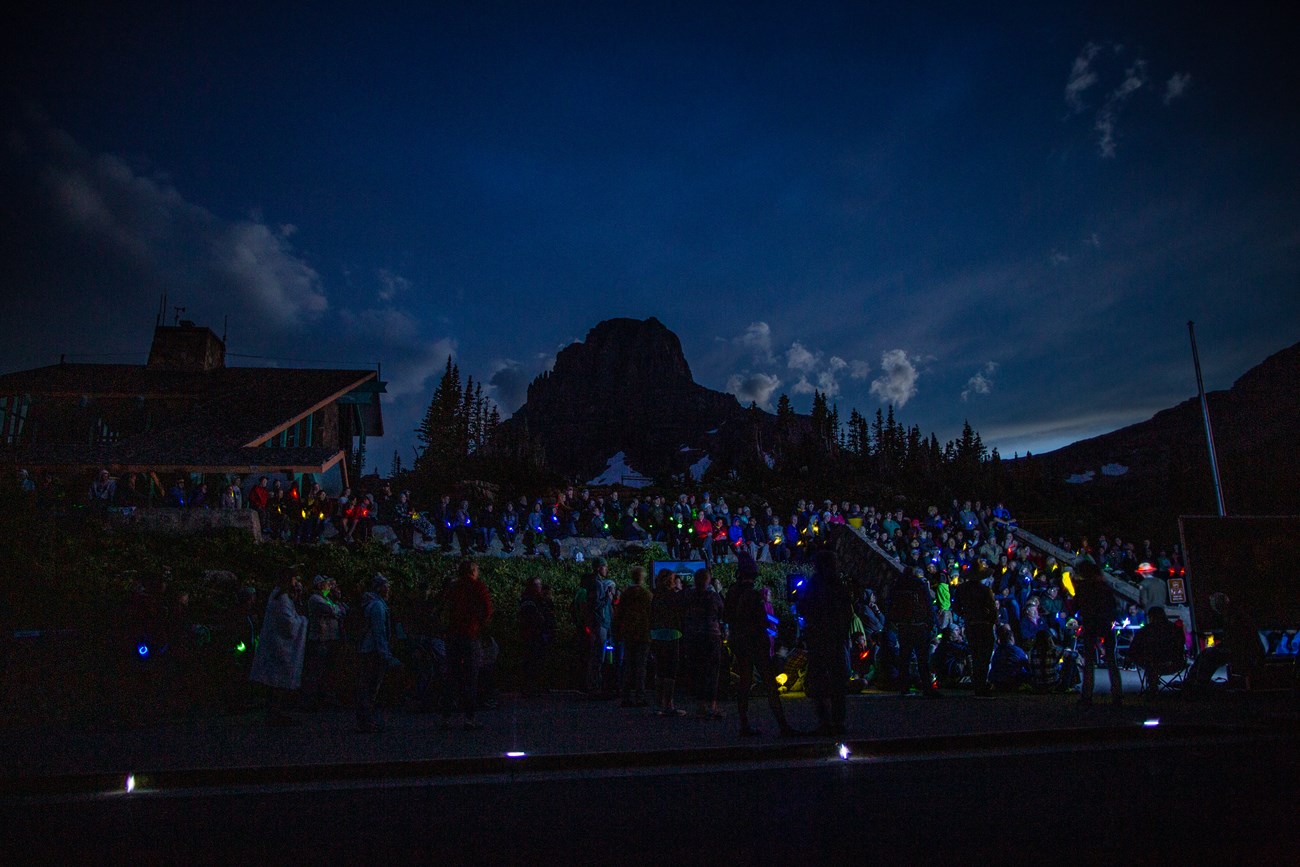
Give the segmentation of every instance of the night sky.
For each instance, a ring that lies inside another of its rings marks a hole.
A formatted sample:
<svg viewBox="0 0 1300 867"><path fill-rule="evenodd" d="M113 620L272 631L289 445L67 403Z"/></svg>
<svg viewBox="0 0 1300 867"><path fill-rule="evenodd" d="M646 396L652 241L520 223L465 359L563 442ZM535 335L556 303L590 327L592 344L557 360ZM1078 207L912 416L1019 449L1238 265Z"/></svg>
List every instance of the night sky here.
<svg viewBox="0 0 1300 867"><path fill-rule="evenodd" d="M696 381L771 408L783 391L805 412L814 386L867 413L892 400L902 421L951 439L966 418L1004 455L1044 450L1135 422L1196 393L1185 322L1195 319L1207 388L1226 388L1250 366L1300 339L1300 78L1282 4L1113 3L996 5L1000 11L905 3L478 3L399 4L216 3L36 5L5 21L0 159L0 286L7 318L0 372L75 359L143 363L162 292L220 334L226 317L232 364L383 363L388 434L369 455L386 472L395 448L410 465L413 429L450 351L464 373L486 382L507 415L559 349L606 317L657 317L680 336Z"/></svg>

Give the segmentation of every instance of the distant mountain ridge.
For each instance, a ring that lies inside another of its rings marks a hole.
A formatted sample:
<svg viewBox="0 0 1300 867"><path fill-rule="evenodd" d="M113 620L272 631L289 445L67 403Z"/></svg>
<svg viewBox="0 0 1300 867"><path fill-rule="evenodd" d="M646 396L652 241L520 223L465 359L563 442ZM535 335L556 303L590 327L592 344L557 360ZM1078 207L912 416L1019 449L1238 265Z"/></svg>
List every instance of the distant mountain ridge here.
<svg viewBox="0 0 1300 867"><path fill-rule="evenodd" d="M1144 422L1072 444L1031 459L1036 469L1057 480L1075 479L1076 496L1086 499L1124 499L1140 510L1144 503L1170 514L1216 514L1216 506L1200 400L1194 396ZM1241 515L1300 514L1300 343L1279 351L1244 373L1229 390L1212 392L1207 395L1228 514Z"/></svg>
<svg viewBox="0 0 1300 867"><path fill-rule="evenodd" d="M602 476L613 457L617 468L660 479L683 474L706 457L726 468L764 457L764 444L776 443L776 416L760 410L743 408L734 396L695 383L678 337L658 320L619 318L597 323L583 340L561 349L553 369L530 383L525 404L502 426L517 434L525 430L544 447L551 469L582 482ZM1056 510L1052 499L1073 504L1076 512L1113 517L1120 527L1139 517L1153 525L1168 526L1171 514L1214 514L1215 506L1199 400L1193 397L1143 422L1028 459L1002 461L1009 471L1041 478L1048 496L1042 506L1045 515ZM1300 343L1276 353L1242 375L1230 389L1208 395L1229 514L1300 514ZM798 416L801 428L809 424L808 416Z"/></svg>

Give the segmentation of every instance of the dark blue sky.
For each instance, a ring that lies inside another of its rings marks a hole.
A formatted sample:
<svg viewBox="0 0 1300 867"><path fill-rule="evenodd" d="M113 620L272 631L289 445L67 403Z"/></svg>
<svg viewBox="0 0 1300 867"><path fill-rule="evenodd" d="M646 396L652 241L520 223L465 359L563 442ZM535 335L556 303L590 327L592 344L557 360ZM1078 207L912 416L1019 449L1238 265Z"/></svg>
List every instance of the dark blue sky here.
<svg viewBox="0 0 1300 867"><path fill-rule="evenodd" d="M1264 357L1300 339L1300 101L1288 27L1264 5L1210 13L1179 4L1099 4L1063 11L1034 4L987 13L904 4L434 3L421 13L330 3L274 9L247 3L45 6L5 32L0 288L11 319L0 371L51 363L61 352L118 353L143 361L160 291L217 330L227 315L232 353L384 364L390 436L371 455L385 469L396 447L409 465L412 428L450 351L465 372L490 383L507 413L558 349L604 318L657 316L680 336L697 381L769 405L784 391L805 411L815 386L868 413L892 398L903 421L952 438L965 417L1005 454L1045 449L1142 419L1195 393L1185 321L1196 319L1208 387L1223 388Z"/></svg>

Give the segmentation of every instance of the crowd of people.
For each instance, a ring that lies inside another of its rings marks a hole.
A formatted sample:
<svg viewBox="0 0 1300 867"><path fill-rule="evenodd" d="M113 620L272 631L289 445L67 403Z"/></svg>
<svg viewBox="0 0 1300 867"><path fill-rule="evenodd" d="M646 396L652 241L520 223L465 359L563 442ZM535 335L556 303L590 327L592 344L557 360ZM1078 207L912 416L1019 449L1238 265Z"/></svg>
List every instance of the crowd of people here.
<svg viewBox="0 0 1300 867"><path fill-rule="evenodd" d="M673 559L703 562L702 574L649 576L634 570L630 586L615 589L600 558L569 611L582 633L574 637L582 688L673 716L681 712L674 699L678 679L701 697L696 713L718 715L718 694L750 694L739 684L783 680L781 688L826 693L824 726L835 728L838 685L937 695L939 689L969 684L977 696L1016 691L1079 691L1090 702L1094 662L1111 668L1113 698L1121 702L1116 664L1136 664L1154 685L1160 674L1185 667L1190 650L1185 625L1167 616L1166 581L1184 570L1180 547L1106 538L1054 541L1066 562L1019 542L1006 505L954 500L945 509L932 504L922 514L808 497L782 511L769 502L735 503L703 493L672 496L568 487L545 498L522 496L477 505L444 493L432 507L418 511L409 493L379 481L375 490L328 495L319 484L302 494L293 483L261 476L246 488L234 477L214 490L178 477L167 494L166 505L180 509L253 509L265 538L301 544L366 542L380 525L389 527L402 549L423 543L467 559L494 553L560 558L565 538L661 543ZM446 613L430 613L406 632L402 645L416 656L413 693L417 705L462 708L470 725L497 648L481 624L468 630L473 641L450 641ZM325 673L335 669L345 633L338 590L319 575L304 603L293 587L279 589L245 644L257 648L267 621L302 617L304 653L279 659L276 670L299 669L293 684L299 708L323 706ZM543 690L546 658L556 640L554 601L540 579L529 581L518 602L521 687L526 694ZM355 696L360 727L374 727L373 697L384 668L398 659L384 639L387 586L378 584L350 601L376 620L354 613L353 634L365 627L365 685ZM774 614L770 588L759 588L742 604L726 598L710 568L719 561L736 561L742 580L762 561L791 563L810 573L785 591L794 619L784 624ZM829 579L821 545L835 525L850 525L897 567L894 581L858 575ZM86 490L90 506L140 504L136 478L115 479L102 470ZM822 590L848 594L847 630L818 625ZM1122 606L1100 578L1101 569L1134 583L1139 601ZM843 645L844 671L826 675L827 647ZM433 611L446 605L445 593L428 590L416 606ZM1216 670L1208 656L1188 682L1203 687ZM749 625L761 622L768 652L756 653ZM24 494L38 490L24 472L19 478ZM1225 621L1243 619L1224 598ZM747 704L740 709L741 729L749 729ZM282 719L282 705L271 702L271 718ZM293 635L283 623L276 636Z"/></svg>

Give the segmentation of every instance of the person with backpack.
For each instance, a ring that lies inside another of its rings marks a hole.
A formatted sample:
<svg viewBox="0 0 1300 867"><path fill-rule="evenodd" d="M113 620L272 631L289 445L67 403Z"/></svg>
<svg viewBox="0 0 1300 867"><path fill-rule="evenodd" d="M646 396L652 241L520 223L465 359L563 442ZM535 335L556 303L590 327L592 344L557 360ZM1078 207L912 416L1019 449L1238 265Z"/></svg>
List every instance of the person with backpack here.
<svg viewBox="0 0 1300 867"><path fill-rule="evenodd" d="M376 706L377 698L385 673L390 669L400 667L401 663L390 651L391 631L387 601L391 593L389 579L381 573L376 573L371 579L369 591L363 597L361 606L365 624L360 643L356 710L357 731L361 733L378 733L383 727Z"/></svg>
<svg viewBox="0 0 1300 867"><path fill-rule="evenodd" d="M931 698L939 695L933 685L929 661L930 647L934 632L933 596L924 571L918 567L900 577L895 584L891 595L890 616L899 640L900 696L907 697L912 684L911 659L915 657L919 681L917 685L923 695Z"/></svg>

